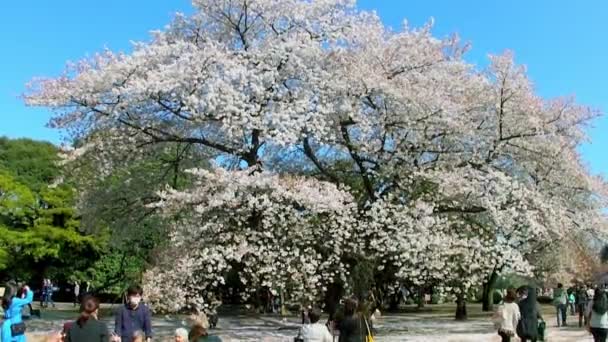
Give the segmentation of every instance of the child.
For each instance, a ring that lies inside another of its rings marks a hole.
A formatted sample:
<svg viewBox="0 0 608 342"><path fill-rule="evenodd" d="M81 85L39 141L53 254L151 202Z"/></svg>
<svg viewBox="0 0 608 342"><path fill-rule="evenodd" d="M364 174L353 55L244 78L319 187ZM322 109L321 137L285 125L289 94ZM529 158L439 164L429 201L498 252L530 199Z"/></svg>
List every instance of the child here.
<svg viewBox="0 0 608 342"><path fill-rule="evenodd" d="M188 342L189 338L188 337L188 332L186 329L182 328L178 328L175 332L175 342Z"/></svg>
<svg viewBox="0 0 608 342"><path fill-rule="evenodd" d="M146 337L144 332L140 330L136 331L135 331L133 335L132 342L145 342L145 339Z"/></svg>
<svg viewBox="0 0 608 342"><path fill-rule="evenodd" d="M571 290L568 296L568 299L570 310L571 315L575 315L575 305L576 299L575 294L573 290Z"/></svg>

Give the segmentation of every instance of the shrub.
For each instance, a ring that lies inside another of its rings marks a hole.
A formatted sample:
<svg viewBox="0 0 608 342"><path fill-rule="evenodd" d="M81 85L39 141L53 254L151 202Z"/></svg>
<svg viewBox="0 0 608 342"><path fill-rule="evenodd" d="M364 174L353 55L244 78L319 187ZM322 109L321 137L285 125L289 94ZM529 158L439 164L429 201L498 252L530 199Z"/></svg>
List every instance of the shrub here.
<svg viewBox="0 0 608 342"><path fill-rule="evenodd" d="M494 290L492 299L494 304L500 304L502 302L503 298L502 294L498 291L495 291Z"/></svg>

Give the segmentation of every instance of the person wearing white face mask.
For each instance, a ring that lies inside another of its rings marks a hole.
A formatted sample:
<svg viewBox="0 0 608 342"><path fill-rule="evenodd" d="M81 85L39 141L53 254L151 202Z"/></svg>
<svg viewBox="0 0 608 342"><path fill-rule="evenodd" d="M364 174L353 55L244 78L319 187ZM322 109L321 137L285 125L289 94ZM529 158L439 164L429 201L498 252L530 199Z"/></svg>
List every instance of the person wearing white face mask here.
<svg viewBox="0 0 608 342"><path fill-rule="evenodd" d="M150 310L145 304L141 303L143 292L142 288L139 286L131 286L127 291L127 303L117 311L115 319L115 334L123 342L132 341L133 335L136 331L143 331L146 337L146 341L151 341L152 336L151 321L151 314Z"/></svg>

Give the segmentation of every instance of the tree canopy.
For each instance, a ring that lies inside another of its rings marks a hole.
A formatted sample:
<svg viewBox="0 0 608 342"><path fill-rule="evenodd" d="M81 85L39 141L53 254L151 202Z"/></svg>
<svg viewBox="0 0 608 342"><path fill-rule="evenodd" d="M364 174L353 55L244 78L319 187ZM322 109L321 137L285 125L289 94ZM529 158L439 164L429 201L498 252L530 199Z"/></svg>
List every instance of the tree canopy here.
<svg viewBox="0 0 608 342"><path fill-rule="evenodd" d="M80 219L75 207L77 198L75 190L67 184L57 184L60 174L58 148L49 143L23 139L12 140L0 137L0 274L2 278L26 280L40 279L43 275L58 277L65 280L71 272L87 265L99 255L100 242L93 237L84 235L80 230Z"/></svg>
<svg viewBox="0 0 608 342"><path fill-rule="evenodd" d="M166 221L168 242L157 250L156 267L151 268L145 278L151 301L160 309L172 311L202 304L205 291L216 291L230 271L236 269L247 296L261 287L287 291L295 299L317 299L328 287L338 284L353 293L353 274L361 263L372 266L385 281L408 282L418 286L432 285L465 301L469 288L482 284L495 273L508 272L530 275L537 271L534 257L549 245L582 231L605 236L606 182L589 174L581 161L576 147L585 138L584 125L601 113L568 97L545 99L536 94L523 66L516 65L512 52L491 56L488 68L480 69L463 59L467 47L455 37L439 39L431 34L432 23L420 28L388 29L374 13L358 11L351 0L247 0L241 1L195 0L193 16L178 15L166 29L155 33L151 41L136 44L132 54L104 52L69 67L64 77L39 80L25 97L28 104L50 107L58 111L51 124L70 133L81 145L67 156L67 163L90 162L99 178L111 177L127 160L138 165L156 150L178 151L186 146L204 152L213 165L192 163L188 182L179 185L166 180L155 187L155 202L141 203L160 212Z"/></svg>

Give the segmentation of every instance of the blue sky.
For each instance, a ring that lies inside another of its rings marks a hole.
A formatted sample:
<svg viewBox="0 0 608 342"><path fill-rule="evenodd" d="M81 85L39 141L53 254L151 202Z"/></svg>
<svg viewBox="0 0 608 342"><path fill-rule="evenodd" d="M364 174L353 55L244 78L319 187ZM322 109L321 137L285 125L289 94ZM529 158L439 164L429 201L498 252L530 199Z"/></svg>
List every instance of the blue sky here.
<svg viewBox="0 0 608 342"><path fill-rule="evenodd" d="M539 93L547 97L575 94L579 102L587 104L605 111L608 107L608 1L604 0L521 0L499 1L475 0L358 0L359 8L375 9L387 25L399 28L404 18L413 26L421 26L431 17L435 18L435 34L440 37L456 32L466 41L471 41L473 48L466 59L479 65L485 65L487 53L499 53L505 49L513 50L519 63L526 64ZM25 107L18 97L25 90L25 83L35 76L57 76L62 70L67 60L76 60L107 47L113 50L129 50L131 40L146 40L150 30L162 28L176 11L188 12L192 10L189 0L35 0L23 1L7 0L0 3L0 41L2 45L0 56L0 136L36 138L60 142L60 132L44 128L51 113L43 109ZM594 128L589 129L593 142L580 147L584 158L594 172L608 175L608 159L604 150L608 149L608 116L594 121Z"/></svg>

